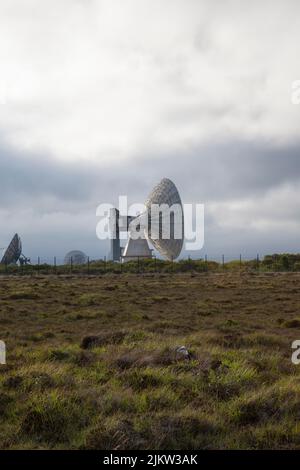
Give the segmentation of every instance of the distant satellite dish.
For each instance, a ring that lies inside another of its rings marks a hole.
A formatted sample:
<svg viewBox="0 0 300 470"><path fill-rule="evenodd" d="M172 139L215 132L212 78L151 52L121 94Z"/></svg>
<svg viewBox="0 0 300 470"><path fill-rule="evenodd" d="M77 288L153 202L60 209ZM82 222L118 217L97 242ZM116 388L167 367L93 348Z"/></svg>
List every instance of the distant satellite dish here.
<svg viewBox="0 0 300 470"><path fill-rule="evenodd" d="M6 265L12 264L16 264L20 257L22 252L22 244L21 239L18 234L15 234L4 254L1 260L0 264L8 264Z"/></svg>
<svg viewBox="0 0 300 470"><path fill-rule="evenodd" d="M121 260L126 261L139 258L151 258L152 254L148 244L147 239L162 256L170 260L176 259L180 254L183 246L184 236L184 218L182 202L178 191L174 183L170 179L164 178L154 188L145 202L146 212L135 217L131 216L120 216L118 209L111 209L111 230L114 236L111 239L111 250L112 258L115 262ZM129 238L121 257L120 236L120 231L129 231ZM134 230L139 231L144 234L144 238L134 239L133 234ZM169 227L169 233L167 238L163 232L163 227ZM165 205L168 210L164 211L157 210L157 207L161 208ZM140 230L136 230L138 226Z"/></svg>
<svg viewBox="0 0 300 470"><path fill-rule="evenodd" d="M77 250L73 250L66 254L65 258L64 259L64 264L67 265L73 264L74 265L83 265L87 263L87 256L81 251Z"/></svg>

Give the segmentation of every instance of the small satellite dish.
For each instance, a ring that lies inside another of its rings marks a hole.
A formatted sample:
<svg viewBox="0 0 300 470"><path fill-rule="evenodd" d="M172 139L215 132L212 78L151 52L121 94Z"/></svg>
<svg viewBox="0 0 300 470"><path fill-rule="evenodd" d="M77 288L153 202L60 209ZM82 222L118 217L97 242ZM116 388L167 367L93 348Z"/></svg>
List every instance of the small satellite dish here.
<svg viewBox="0 0 300 470"><path fill-rule="evenodd" d="M0 264L5 264L7 265L12 264L16 264L20 257L22 253L22 244L21 239L18 234L15 234L4 254L0 262Z"/></svg>
<svg viewBox="0 0 300 470"><path fill-rule="evenodd" d="M74 265L83 265L87 263L87 256L82 251L76 250L74 250L67 253L64 259L64 264L67 265L73 264Z"/></svg>
<svg viewBox="0 0 300 470"><path fill-rule="evenodd" d="M146 211L136 217L130 216L120 216L118 209L111 209L111 232L113 235L111 239L111 248L112 258L115 262L120 260L127 261L138 258L151 258L152 254L148 244L148 240L161 255L169 260L175 260L180 254L183 246L184 236L184 219L182 202L178 191L174 183L170 179L164 178L154 188L148 197L145 203ZM129 231L129 238L123 252L120 246L120 231ZM133 230L139 231L145 236L137 239L133 236ZM155 207L161 207L166 206L168 210L164 212L154 211ZM163 227L169 226L169 236L165 237L163 231Z"/></svg>

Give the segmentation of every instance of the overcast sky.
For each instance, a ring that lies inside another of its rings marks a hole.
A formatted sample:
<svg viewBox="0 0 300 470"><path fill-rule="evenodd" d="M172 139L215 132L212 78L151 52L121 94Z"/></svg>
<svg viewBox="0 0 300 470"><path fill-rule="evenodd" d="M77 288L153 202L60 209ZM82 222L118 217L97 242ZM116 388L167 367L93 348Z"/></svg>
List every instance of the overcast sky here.
<svg viewBox="0 0 300 470"><path fill-rule="evenodd" d="M70 249L81 249L94 258L107 254L107 244L96 239L96 207L102 202L116 203L119 194L127 194L130 202L143 202L153 186L163 177L171 178L179 189L183 202L204 203L206 216L204 249L190 255L218 257L224 252L229 258L276 252L300 251L300 107L291 103L292 82L300 79L300 2L296 0L254 0L250 2L216 0L0 0L0 247L4 247L16 231L22 236L25 254L32 257L61 257Z"/></svg>

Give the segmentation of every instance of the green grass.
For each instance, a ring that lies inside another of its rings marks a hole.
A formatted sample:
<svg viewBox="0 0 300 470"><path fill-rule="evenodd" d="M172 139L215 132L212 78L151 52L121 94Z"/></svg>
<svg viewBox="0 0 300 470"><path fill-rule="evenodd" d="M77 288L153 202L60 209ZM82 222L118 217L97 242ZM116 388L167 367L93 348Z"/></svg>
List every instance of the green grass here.
<svg viewBox="0 0 300 470"><path fill-rule="evenodd" d="M22 277L22 289L18 278L2 277L0 287L0 339L5 341L7 348L7 365L0 365L0 449L246 449L273 448L300 449L300 428L298 421L300 406L300 366L291 364L292 342L300 337L299 308L300 304L299 273L285 273L277 275L225 272L221 273L190 273L159 275L111 274L94 277L50 276ZM184 344L192 354L189 361L179 361L174 349Z"/></svg>

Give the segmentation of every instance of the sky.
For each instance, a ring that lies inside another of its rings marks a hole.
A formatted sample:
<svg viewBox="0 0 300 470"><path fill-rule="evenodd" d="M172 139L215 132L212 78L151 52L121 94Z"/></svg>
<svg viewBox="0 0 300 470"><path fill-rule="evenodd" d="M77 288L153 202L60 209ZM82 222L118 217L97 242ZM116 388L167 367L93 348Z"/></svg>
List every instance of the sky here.
<svg viewBox="0 0 300 470"><path fill-rule="evenodd" d="M224 253L227 258L249 257L277 252L300 252L300 158L300 105L293 104L291 98L293 82L300 79L299 43L300 39L300 4L298 0L271 0L244 2L236 0L45 0L0 0L0 247L5 247L15 231L21 235L25 254L33 258L62 258L69 249L81 249L94 259L108 255L108 243L96 238L96 208L101 203L117 204L119 195L127 195L130 203L143 203L153 186L164 177L170 178L177 186L183 202L205 204L205 243L202 251L183 252L183 256L218 258Z"/></svg>

